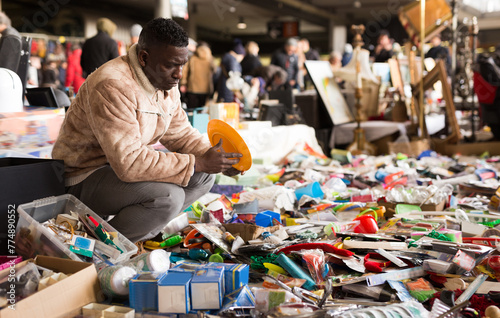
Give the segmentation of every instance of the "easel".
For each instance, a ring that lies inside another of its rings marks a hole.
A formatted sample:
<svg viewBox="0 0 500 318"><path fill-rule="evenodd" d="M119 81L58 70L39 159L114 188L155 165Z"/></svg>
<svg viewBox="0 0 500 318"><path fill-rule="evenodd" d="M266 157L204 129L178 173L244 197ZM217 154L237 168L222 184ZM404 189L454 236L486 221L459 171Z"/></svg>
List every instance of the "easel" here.
<svg viewBox="0 0 500 318"><path fill-rule="evenodd" d="M419 83L412 88L415 107L417 113L422 114L424 110L424 106L419 102L421 94L432 87L435 82L441 81L443 92L443 98L446 104L446 115L449 126L451 130L450 134L443 141L448 144L457 144L462 138L455 112L456 111L450 86L447 80L447 74L444 62L445 61L439 60L435 67L426 75L423 78ZM420 122L421 126L425 130L421 133L427 137L427 131L425 123ZM421 87L423 87L423 92L421 88Z"/></svg>

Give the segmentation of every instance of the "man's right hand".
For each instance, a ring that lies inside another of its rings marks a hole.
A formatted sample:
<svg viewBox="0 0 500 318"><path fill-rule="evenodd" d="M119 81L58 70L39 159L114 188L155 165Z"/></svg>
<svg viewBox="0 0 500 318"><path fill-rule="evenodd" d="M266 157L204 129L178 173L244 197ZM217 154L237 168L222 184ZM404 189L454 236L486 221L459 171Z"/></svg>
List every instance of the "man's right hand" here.
<svg viewBox="0 0 500 318"><path fill-rule="evenodd" d="M200 157L196 157L195 172L203 172L212 174L222 172L229 171L234 164L238 163L243 154L237 153L226 153L222 147L222 140L219 140L218 144L209 149L205 154Z"/></svg>

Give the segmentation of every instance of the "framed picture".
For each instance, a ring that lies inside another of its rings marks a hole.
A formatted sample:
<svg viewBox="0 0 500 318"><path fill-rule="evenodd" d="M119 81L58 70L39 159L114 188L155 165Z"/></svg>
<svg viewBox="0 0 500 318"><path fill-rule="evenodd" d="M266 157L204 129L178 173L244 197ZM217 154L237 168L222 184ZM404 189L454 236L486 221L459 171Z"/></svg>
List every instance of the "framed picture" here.
<svg viewBox="0 0 500 318"><path fill-rule="evenodd" d="M305 67L312 80L314 85L328 112L334 125L342 124L354 121L354 117L336 81L328 61L305 61Z"/></svg>

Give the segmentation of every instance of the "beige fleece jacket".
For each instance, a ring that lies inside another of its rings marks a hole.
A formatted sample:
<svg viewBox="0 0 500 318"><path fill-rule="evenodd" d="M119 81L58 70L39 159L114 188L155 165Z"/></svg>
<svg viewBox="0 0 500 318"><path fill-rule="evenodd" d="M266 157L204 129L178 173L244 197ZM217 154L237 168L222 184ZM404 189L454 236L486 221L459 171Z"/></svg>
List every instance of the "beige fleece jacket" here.
<svg viewBox="0 0 500 318"><path fill-rule="evenodd" d="M180 94L177 87L167 91L156 90L149 81L139 64L137 57L137 46L133 45L127 55L111 60L90 75L82 86L67 113L52 153L52 158L65 160L66 185L74 185L82 181L95 170L109 164L121 180L127 182L153 181L174 183L185 187L194 172L195 157L204 154L210 147L209 141L190 125L188 118L180 103ZM156 151L151 146L159 141L171 152L167 153Z"/></svg>

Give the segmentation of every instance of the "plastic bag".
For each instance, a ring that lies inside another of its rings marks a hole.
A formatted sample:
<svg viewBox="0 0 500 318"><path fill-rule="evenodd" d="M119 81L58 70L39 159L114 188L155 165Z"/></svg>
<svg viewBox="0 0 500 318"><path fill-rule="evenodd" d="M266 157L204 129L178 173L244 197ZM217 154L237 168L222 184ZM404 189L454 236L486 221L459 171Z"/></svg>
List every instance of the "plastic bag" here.
<svg viewBox="0 0 500 318"><path fill-rule="evenodd" d="M289 292L285 290L273 290L261 288L252 288L252 292L255 297L255 309L260 312L264 313L268 312L274 308L284 303L302 303L301 299Z"/></svg>

